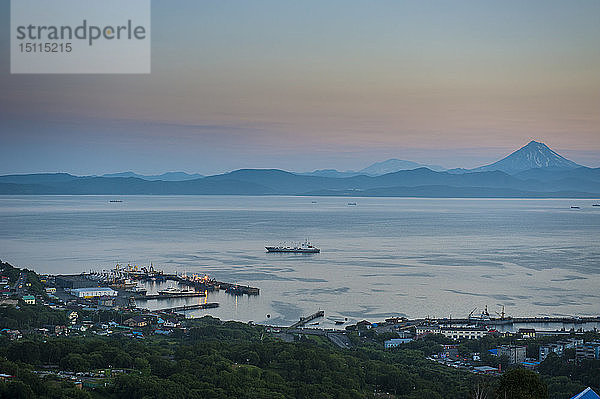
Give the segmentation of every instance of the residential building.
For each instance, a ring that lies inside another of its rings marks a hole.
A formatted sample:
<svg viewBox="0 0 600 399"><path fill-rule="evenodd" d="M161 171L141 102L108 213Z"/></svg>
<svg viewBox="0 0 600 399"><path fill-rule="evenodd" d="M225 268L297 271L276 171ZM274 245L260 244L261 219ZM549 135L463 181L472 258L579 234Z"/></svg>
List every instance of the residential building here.
<svg viewBox="0 0 600 399"><path fill-rule="evenodd" d="M514 364L524 362L526 358L526 346L507 345L503 345L498 348L498 356L507 356L509 360L509 364Z"/></svg>
<svg viewBox="0 0 600 399"><path fill-rule="evenodd" d="M24 295L22 298L25 303L26 304L31 305L35 305L36 301L36 298L32 295Z"/></svg>
<svg viewBox="0 0 600 399"><path fill-rule="evenodd" d="M542 362L547 358L550 353L554 353L560 357L563 357L564 347L562 344L547 344L549 345L544 345L540 346L539 350L539 354L538 358L540 362Z"/></svg>
<svg viewBox="0 0 600 399"><path fill-rule="evenodd" d="M576 360L589 359L600 359L600 342L589 342L582 345L576 347Z"/></svg>

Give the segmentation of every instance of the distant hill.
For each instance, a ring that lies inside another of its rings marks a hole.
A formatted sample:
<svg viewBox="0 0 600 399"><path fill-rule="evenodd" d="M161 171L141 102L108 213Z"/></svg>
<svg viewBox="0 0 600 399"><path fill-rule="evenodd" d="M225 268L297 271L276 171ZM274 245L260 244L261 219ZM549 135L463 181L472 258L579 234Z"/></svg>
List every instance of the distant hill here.
<svg viewBox="0 0 600 399"><path fill-rule="evenodd" d="M118 173L106 174L102 175L102 177L132 177L150 181L181 181L192 180L205 177L203 175L197 174L190 174L183 172L168 172L158 175L142 175L130 171L126 172L122 172Z"/></svg>
<svg viewBox="0 0 600 399"><path fill-rule="evenodd" d="M460 174L433 171L426 168L395 172L379 176L360 175L342 178L300 175L276 169L246 169L199 179L182 181L150 181L133 177L79 177L63 174L23 175L22 179L18 176L0 176L0 194L50 194L159 195L185 195L189 194L206 195L303 195L311 194L330 195L403 196L464 197L577 197L600 197L600 169L582 168L566 171L529 171L515 177L500 171L489 171Z"/></svg>
<svg viewBox="0 0 600 399"><path fill-rule="evenodd" d="M384 161L375 163L357 172L360 174L364 174L372 176L376 176L399 171L404 170L411 170L424 167L434 171L442 171L446 169L442 167L437 165L431 165L421 164L416 162L397 159L389 159Z"/></svg>
<svg viewBox="0 0 600 399"><path fill-rule="evenodd" d="M16 175L0 176L0 194L11 195L47 194L150 195L341 195L366 196L466 197L555 198L600 198L600 168L595 169L582 167L562 157L543 144L532 141L531 143L493 164L470 170L458 169L447 171L436 171L423 167L412 168L418 164L409 161L391 160L375 164L358 172L340 172L333 170L316 171L309 174L299 174L276 169L242 169L227 173L205 177L178 172L173 172L152 176L144 176L129 172L102 176L80 177L64 173ZM403 167L411 168L387 173L382 172Z"/></svg>
<svg viewBox="0 0 600 399"><path fill-rule="evenodd" d="M538 168L559 170L579 168L582 166L563 157L551 149L543 143L532 141L528 144L504 158L491 164L472 169L468 172L477 172L497 170L512 174L522 172L531 169L540 169Z"/></svg>
<svg viewBox="0 0 600 399"><path fill-rule="evenodd" d="M336 177L340 178L345 177L350 177L359 175L378 176L403 170L411 170L424 167L436 171L442 171L446 170L442 166L421 164L416 162L397 159L390 159L383 161L374 163L369 166L358 171L340 171L333 169L327 169L317 170L310 172L296 173L302 175L328 177Z"/></svg>

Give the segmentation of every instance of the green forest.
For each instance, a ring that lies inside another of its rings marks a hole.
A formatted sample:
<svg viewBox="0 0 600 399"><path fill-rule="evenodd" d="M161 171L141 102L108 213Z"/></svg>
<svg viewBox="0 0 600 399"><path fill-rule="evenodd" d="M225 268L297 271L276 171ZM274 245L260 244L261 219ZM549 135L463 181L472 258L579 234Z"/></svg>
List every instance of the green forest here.
<svg viewBox="0 0 600 399"><path fill-rule="evenodd" d="M409 344L406 348L385 351L373 342L347 350L337 348L322 337L303 337L294 342L285 343L264 333L264 327L207 318L192 321L187 333L167 338L152 337L141 340L124 337L39 337L10 341L4 338L0 342L0 374L14 375L13 379L0 383L0 398L276 398L358 398L379 397L408 399L425 398L503 398L506 392L509 398L567 398L584 388L584 384L562 375L574 369L563 370L562 359L551 357L551 362L544 362L541 375L522 369L512 370L497 378L480 376L431 362L425 356L436 351L442 338L432 337ZM57 378L53 375L42 376L33 372L47 369L84 373L94 370L104 377L89 380L96 383L94 387L80 389L71 381ZM598 381L600 367L591 363L581 377ZM482 392L488 396L476 396Z"/></svg>

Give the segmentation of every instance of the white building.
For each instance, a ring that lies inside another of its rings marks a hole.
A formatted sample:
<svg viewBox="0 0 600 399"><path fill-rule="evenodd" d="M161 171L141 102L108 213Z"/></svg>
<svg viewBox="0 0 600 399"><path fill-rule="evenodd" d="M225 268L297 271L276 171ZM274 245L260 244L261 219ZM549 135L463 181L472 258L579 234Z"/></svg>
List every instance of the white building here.
<svg viewBox="0 0 600 399"><path fill-rule="evenodd" d="M429 326L420 326L416 328L416 334L417 336L429 333L437 334L441 334L447 337L455 340L464 339L479 339L483 337L489 333L485 328L481 327L451 327Z"/></svg>
<svg viewBox="0 0 600 399"><path fill-rule="evenodd" d="M106 296L117 296L117 291L107 287L92 287L88 288L76 288L70 290L71 295L81 298L92 298Z"/></svg>

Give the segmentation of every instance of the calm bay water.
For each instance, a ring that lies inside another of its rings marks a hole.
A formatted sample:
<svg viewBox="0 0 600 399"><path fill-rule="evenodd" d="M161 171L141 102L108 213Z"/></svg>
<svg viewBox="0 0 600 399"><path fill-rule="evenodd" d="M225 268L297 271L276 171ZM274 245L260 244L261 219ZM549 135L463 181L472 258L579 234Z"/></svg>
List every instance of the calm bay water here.
<svg viewBox="0 0 600 399"><path fill-rule="evenodd" d="M466 317L473 308L499 310L502 304L511 316L600 315L600 207L592 207L593 200L420 199L388 198L190 196L125 196L122 203L109 203L109 196L0 196L0 258L20 267L30 267L41 273L71 273L112 268L115 263L153 264L169 272L206 273L220 280L261 287L260 297L233 297L222 292L209 294L208 301L221 303L221 308L190 312L195 316L209 314L225 319L264 322L288 326L302 316L324 308L327 319L320 325L331 326L334 320L378 320L393 315L445 317ZM307 237L323 250L319 255L265 253L264 246L284 241L302 241ZM160 303L152 300L145 305L151 309L198 301L196 297Z"/></svg>

